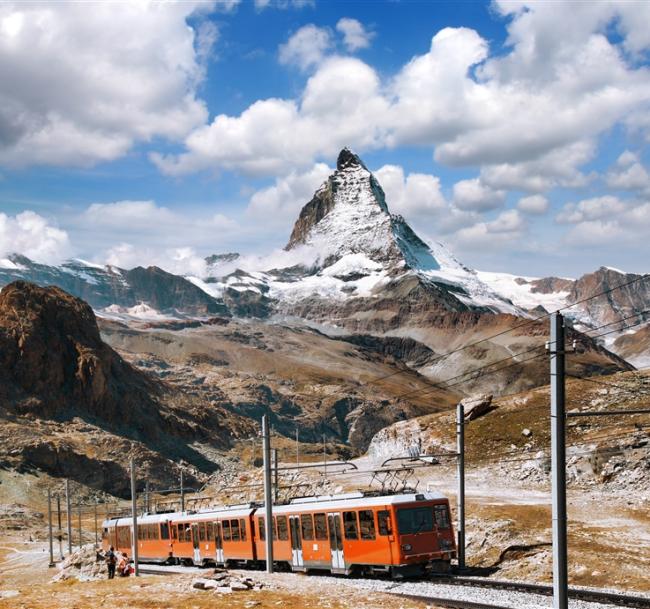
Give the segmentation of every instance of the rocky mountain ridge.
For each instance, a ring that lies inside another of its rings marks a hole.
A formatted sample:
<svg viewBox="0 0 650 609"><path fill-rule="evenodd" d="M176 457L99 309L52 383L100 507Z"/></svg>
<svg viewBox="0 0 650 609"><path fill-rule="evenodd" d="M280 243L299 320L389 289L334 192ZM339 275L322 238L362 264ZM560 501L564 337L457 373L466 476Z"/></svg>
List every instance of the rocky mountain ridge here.
<svg viewBox="0 0 650 609"><path fill-rule="evenodd" d="M345 148L339 155L336 169L301 210L286 246L283 268L252 268L251 263L237 253L216 254L207 258L207 277L178 277L155 267L126 270L71 260L56 268L37 264L16 255L0 262L0 286L19 277L43 285L55 284L88 301L101 316L119 320L138 319L162 320L181 317L231 316L271 320L292 319L314 325L325 332L413 338L435 351L441 346L432 332L454 325L463 327L466 341L490 320L492 327L516 323L516 318L535 317L600 292L608 292L565 312L578 329L586 331L610 323L612 332L603 339L605 347L616 349L616 339L627 333L627 324L647 321L650 307L650 279L636 281L623 291L611 289L637 277L604 267L577 280L556 277L536 278L476 271L463 265L440 243L425 243L402 217L391 214L381 185L356 154ZM650 344L645 344L643 331L628 351L637 363L650 354ZM617 326L616 321L632 320Z"/></svg>

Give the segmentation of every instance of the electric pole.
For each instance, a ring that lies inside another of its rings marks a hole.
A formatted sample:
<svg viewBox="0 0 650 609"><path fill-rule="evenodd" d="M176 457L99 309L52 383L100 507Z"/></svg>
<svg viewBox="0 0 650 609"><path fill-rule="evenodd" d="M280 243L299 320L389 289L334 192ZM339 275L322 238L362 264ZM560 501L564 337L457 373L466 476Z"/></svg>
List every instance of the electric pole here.
<svg viewBox="0 0 650 609"><path fill-rule="evenodd" d="M565 394L565 352L563 315L556 312L551 315L550 352L551 425L552 479L552 523L553 545L553 609L568 609L567 528L566 491L566 440L565 435L566 417Z"/></svg>
<svg viewBox="0 0 650 609"><path fill-rule="evenodd" d="M51 491L48 487L47 493L48 511L48 527L49 549L49 567L54 567L55 565L54 561L53 544L52 512L51 495Z"/></svg>
<svg viewBox="0 0 650 609"><path fill-rule="evenodd" d="M271 453L269 424L267 415L263 415L262 420L263 455L264 475L265 518L266 573L273 573L273 531L272 508L273 495L271 469Z"/></svg>
<svg viewBox="0 0 650 609"><path fill-rule="evenodd" d="M68 547L69 555L73 554L72 553L72 522L71 507L70 490L69 479L66 479L65 484L66 503L67 523Z"/></svg>
<svg viewBox="0 0 650 609"><path fill-rule="evenodd" d="M462 403L457 404L456 430L457 442L457 477L458 485L457 508L458 513L457 534L457 543L458 567L461 571L465 569L465 479L464 452L465 452L464 429L464 407Z"/></svg>
<svg viewBox="0 0 650 609"><path fill-rule="evenodd" d="M181 506L181 512L185 512L185 504L184 483L184 474L183 469L181 469L180 474L180 484Z"/></svg>
<svg viewBox="0 0 650 609"><path fill-rule="evenodd" d="M130 462L131 486L132 512L132 533L133 541L132 552L134 564L134 575L139 577L138 548L138 535L137 512L136 478L135 473L135 465L134 460L132 457Z"/></svg>

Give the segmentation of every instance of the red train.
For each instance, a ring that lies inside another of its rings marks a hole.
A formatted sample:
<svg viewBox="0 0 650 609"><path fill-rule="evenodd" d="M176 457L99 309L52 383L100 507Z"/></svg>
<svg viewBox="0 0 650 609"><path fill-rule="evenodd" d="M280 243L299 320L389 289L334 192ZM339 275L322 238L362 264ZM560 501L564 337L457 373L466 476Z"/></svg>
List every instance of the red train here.
<svg viewBox="0 0 650 609"><path fill-rule="evenodd" d="M296 499L287 504L273 506L273 554L275 563L295 571L323 570L342 574L387 573L393 576L418 575L428 571L448 571L451 559L456 557L455 538L450 516L448 500L444 496L428 492L372 496L357 493ZM146 562L204 565L212 564L257 566L266 560L265 544L264 507L256 503L199 511L144 515L138 519L138 542L139 560ZM103 524L103 549L111 545L120 551L132 555L132 518L107 519Z"/></svg>

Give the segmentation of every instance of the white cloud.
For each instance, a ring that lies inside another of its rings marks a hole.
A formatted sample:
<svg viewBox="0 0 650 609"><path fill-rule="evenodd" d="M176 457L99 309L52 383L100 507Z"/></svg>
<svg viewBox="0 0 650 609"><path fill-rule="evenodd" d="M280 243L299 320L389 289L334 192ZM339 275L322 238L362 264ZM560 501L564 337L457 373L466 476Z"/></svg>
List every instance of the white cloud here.
<svg viewBox="0 0 650 609"><path fill-rule="evenodd" d="M333 43L328 31L312 25L297 32L281 51L282 60L317 69L297 99L259 100L238 116L221 115L186 139L186 151L178 156L154 157L163 170L177 174L218 167L270 174L295 170L293 157L300 157L303 170L346 144L358 150L411 145L432 146L436 160L450 165L481 165L481 182L495 190L512 188L541 193L558 186L575 187L586 185L593 176L584 175L580 169L595 155L598 136L619 123L650 133L650 81L647 68L629 58L623 49L640 49L647 38L631 16L646 12L636 3L622 4L555 2L504 2L495 6L508 21L508 47L491 55L488 43L476 31L466 28L446 28L433 35L428 51L413 58L393 76L382 80L371 66L348 58L326 57ZM278 132L284 145L265 137L261 143L256 141L261 129L249 130L252 115L273 107L287 110L268 114L264 131ZM233 132L239 134L233 148L251 152L230 158L223 151ZM601 33L608 28L617 28L622 41L612 43ZM320 81L336 87L331 93L324 87L319 87L320 99L312 94ZM354 75L364 75L364 81L353 87ZM364 102L364 112L357 111L357 101ZM291 134L284 136L289 122Z"/></svg>
<svg viewBox="0 0 650 609"><path fill-rule="evenodd" d="M287 10L285 9L292 8L301 9L307 7L315 7L315 0L254 0L254 5L257 10L263 10L267 8L273 8Z"/></svg>
<svg viewBox="0 0 650 609"><path fill-rule="evenodd" d="M69 256L72 250L68 235L65 231L53 226L43 217L32 211L25 211L13 217L0 212L0 256L6 256L13 253L21 254L37 262L44 263L57 263Z"/></svg>
<svg viewBox="0 0 650 609"><path fill-rule="evenodd" d="M318 27L313 24L309 24L302 27L293 34L286 43L279 46L279 59L281 64L293 64L304 70L320 64L328 51L332 46L332 40L330 32L327 28Z"/></svg>
<svg viewBox="0 0 650 609"><path fill-rule="evenodd" d="M526 229L526 223L517 209L505 210L492 221L483 221L459 230L454 237L454 242L464 249L498 249L519 239L523 236Z"/></svg>
<svg viewBox="0 0 650 609"><path fill-rule="evenodd" d="M326 60L308 80L300 103L279 99L269 99L256 102L236 118L223 114L215 117L212 123L197 130L186 139L186 152L179 155L152 155L152 159L164 173L179 175L210 168L222 167L253 175L281 175L313 166L313 159L322 156L332 157L352 141L365 148L376 146L382 140L381 121L373 121L377 127L369 128L368 116L380 117L386 114L387 103L379 93L380 83L378 76L369 66L355 58L333 57Z"/></svg>
<svg viewBox="0 0 650 609"><path fill-rule="evenodd" d="M619 157L614 167L606 174L606 182L611 188L634 191L641 191L650 190L650 176L641 163L638 156L630 151L625 151Z"/></svg>
<svg viewBox="0 0 650 609"><path fill-rule="evenodd" d="M121 157L135 143L161 137L177 140L206 121L208 114L204 102L197 98L196 88L205 73L199 53L205 53L210 37L204 29L196 50L197 35L185 20L197 10L206 12L211 5L197 2L164 3L96 3L90 11L87 5L76 3L7 2L0 5L0 96L0 165L15 166L39 164L62 165L88 165Z"/></svg>
<svg viewBox="0 0 650 609"><path fill-rule="evenodd" d="M351 18L341 18L336 25L336 30L340 32L343 36L343 43L349 52L353 52L370 46L370 42L374 35L372 32L367 31L362 23L355 19Z"/></svg>
<svg viewBox="0 0 650 609"><path fill-rule="evenodd" d="M498 208L503 205L506 195L505 191L495 190L485 184L478 178L459 181L453 187L453 200L455 205L459 208L463 210L486 211Z"/></svg>
<svg viewBox="0 0 650 609"><path fill-rule="evenodd" d="M517 207L521 212L532 215L541 215L547 212L549 208L549 202L547 198L541 195L531 195L522 198L517 202Z"/></svg>
<svg viewBox="0 0 650 609"><path fill-rule="evenodd" d="M595 145L593 141L587 140L577 142L550 151L533 160L527 161L487 165L483 166L481 170L481 181L495 189L520 190L531 192L544 192L558 186L576 188L584 186L595 176L582 173L579 168L593 158L595 154Z"/></svg>
<svg viewBox="0 0 650 609"><path fill-rule="evenodd" d="M557 215L556 220L561 223L577 224L583 222L604 219L608 219L627 210L626 204L615 196L606 195L583 200L576 203L569 203L565 205L561 212Z"/></svg>
<svg viewBox="0 0 650 609"><path fill-rule="evenodd" d="M311 170L303 173L291 172L288 176L276 179L273 185L255 192L251 197L247 210L247 214L264 223L271 223L280 222L288 226L287 222L295 220L302 207L311 200L316 189L325 181L332 171L325 163L316 163Z"/></svg>
<svg viewBox="0 0 650 609"><path fill-rule="evenodd" d="M576 204L568 204L557 217L558 222L574 224L565 236L565 241L575 246L590 245L603 247L614 246L620 251L622 242L627 248L634 244L641 245L647 245L647 236L650 230L650 202L644 201L624 201L612 196L604 196L591 199L583 200Z"/></svg>
<svg viewBox="0 0 650 609"><path fill-rule="evenodd" d="M391 212L402 214L410 218L416 215L425 216L447 210L447 205L441 190L440 179L434 175L419 173L412 173L405 175L404 170L401 166L393 165L385 165L373 173L381 184L386 196L386 201Z"/></svg>

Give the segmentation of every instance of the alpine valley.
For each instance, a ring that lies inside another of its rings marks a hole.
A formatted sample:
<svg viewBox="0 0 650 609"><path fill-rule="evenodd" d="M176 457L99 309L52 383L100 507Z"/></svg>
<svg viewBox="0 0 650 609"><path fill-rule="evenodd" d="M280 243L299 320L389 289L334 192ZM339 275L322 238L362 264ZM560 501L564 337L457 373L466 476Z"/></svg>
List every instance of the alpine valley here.
<svg viewBox="0 0 650 609"><path fill-rule="evenodd" d="M333 455L365 453L378 432L400 421L450 410L464 396L481 392L502 396L533 390L550 382L543 346L549 334L546 313L579 302L566 310L568 337L578 347L566 363L570 374L585 376L625 373L650 364L650 279L605 267L577 279L520 277L469 269L441 244L424 242L402 216L391 214L382 187L357 155L345 148L338 156L336 169L300 212L281 257L284 262L274 268L252 268L249 257L227 252L208 257L205 276L178 276L156 267L124 269L71 259L58 267L38 264L17 253L0 261L0 346L5 390L0 392L1 464L22 471L40 470L56 476L70 476L101 490L126 493L110 472L89 477L89 465L107 462L93 447L118 437L138 448L153 479L170 480L179 458L197 480L207 481L213 469L229 467L222 455L255 434L260 414L270 408L274 430L288 441L299 430L303 451L317 450L324 436ZM144 416L149 423L140 429L131 424ZM480 367L486 374L468 374Z"/></svg>

